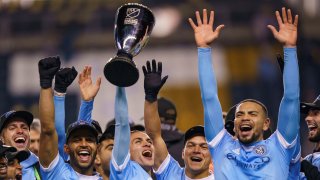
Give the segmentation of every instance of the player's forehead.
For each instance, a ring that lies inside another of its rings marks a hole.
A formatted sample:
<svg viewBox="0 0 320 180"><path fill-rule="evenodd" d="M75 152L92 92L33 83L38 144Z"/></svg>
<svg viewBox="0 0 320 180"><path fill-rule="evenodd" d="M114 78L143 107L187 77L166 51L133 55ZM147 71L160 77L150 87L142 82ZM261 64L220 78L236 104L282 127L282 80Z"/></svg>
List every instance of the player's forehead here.
<svg viewBox="0 0 320 180"><path fill-rule="evenodd" d="M103 146L107 146L115 144L114 143L114 139L107 139L103 140L100 144Z"/></svg>
<svg viewBox="0 0 320 180"><path fill-rule="evenodd" d="M195 136L187 140L186 144L190 143L195 144L201 144L205 143L206 144L207 143L204 136L198 135L200 136Z"/></svg>
<svg viewBox="0 0 320 180"><path fill-rule="evenodd" d="M135 131L131 133L131 141L135 140L135 139L150 140L150 138L145 132L139 131Z"/></svg>
<svg viewBox="0 0 320 180"><path fill-rule="evenodd" d="M27 121L21 118L16 117L10 120L9 121L8 123L7 121L6 127L11 126L28 126L27 122L25 122Z"/></svg>
<svg viewBox="0 0 320 180"><path fill-rule="evenodd" d="M248 112L252 111L259 112L263 111L263 109L261 105L255 102L247 101L248 102L243 102L238 105L236 109L236 113L241 112Z"/></svg>

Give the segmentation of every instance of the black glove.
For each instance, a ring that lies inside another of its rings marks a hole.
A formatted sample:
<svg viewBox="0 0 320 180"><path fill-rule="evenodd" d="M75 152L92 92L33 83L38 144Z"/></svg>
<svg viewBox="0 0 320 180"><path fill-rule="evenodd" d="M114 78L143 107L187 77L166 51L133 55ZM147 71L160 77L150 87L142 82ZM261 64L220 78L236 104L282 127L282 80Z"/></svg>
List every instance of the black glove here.
<svg viewBox="0 0 320 180"><path fill-rule="evenodd" d="M78 73L74 67L70 68L62 68L56 73L55 78L55 85L54 90L60 93L65 93L67 89L68 86L71 85L74 80L77 76Z"/></svg>
<svg viewBox="0 0 320 180"><path fill-rule="evenodd" d="M153 102L157 100L157 96L159 91L163 85L166 81L168 77L169 76L165 76L165 77L161 79L162 69L162 62L158 62L158 69L157 69L155 60L152 60L152 67L151 69L150 62L151 61L147 61L146 66L147 67L144 66L142 67L145 78L144 80L145 98L148 102Z"/></svg>
<svg viewBox="0 0 320 180"><path fill-rule="evenodd" d="M281 73L283 73L284 65L284 61L281 55L279 54L277 54L277 59L279 67L280 67Z"/></svg>
<svg viewBox="0 0 320 180"><path fill-rule="evenodd" d="M57 57L48 57L40 60L38 64L39 73L40 77L40 86L45 89L48 88L50 88L52 85L52 81L56 72L60 69L61 61L60 63L60 59L57 55Z"/></svg>

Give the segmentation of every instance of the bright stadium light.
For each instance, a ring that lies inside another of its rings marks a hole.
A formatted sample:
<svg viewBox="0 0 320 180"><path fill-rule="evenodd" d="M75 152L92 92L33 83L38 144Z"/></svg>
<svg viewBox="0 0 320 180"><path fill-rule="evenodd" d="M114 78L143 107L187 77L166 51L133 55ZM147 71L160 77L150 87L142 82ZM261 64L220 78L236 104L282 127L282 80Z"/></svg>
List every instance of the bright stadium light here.
<svg viewBox="0 0 320 180"><path fill-rule="evenodd" d="M160 37L164 37L168 36L174 32L177 28L180 23L181 19L181 15L178 10L172 7L164 7L162 8L155 8L152 10L155 16L156 21L155 26L152 33L152 36L162 38Z"/></svg>

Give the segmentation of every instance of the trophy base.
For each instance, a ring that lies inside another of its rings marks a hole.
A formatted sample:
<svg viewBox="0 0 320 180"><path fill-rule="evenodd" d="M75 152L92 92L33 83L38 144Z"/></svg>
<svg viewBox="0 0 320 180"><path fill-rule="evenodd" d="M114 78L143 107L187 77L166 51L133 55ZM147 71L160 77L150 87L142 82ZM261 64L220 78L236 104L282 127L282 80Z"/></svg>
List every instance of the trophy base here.
<svg viewBox="0 0 320 180"><path fill-rule="evenodd" d="M117 56L113 58L105 65L104 70L104 74L107 80L111 83L119 87L127 87L132 85L136 83L139 77L139 72L136 66L132 60L126 57L118 56Z"/></svg>

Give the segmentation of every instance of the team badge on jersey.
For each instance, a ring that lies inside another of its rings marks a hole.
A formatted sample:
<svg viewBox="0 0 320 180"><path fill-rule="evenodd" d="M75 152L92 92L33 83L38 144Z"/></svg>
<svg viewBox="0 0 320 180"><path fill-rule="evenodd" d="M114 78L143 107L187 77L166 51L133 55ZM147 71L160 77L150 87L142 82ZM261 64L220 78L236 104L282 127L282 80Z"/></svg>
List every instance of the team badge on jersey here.
<svg viewBox="0 0 320 180"><path fill-rule="evenodd" d="M255 147L254 147L253 151L258 155L262 155L266 154L267 150L267 148L263 145L259 145Z"/></svg>

